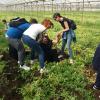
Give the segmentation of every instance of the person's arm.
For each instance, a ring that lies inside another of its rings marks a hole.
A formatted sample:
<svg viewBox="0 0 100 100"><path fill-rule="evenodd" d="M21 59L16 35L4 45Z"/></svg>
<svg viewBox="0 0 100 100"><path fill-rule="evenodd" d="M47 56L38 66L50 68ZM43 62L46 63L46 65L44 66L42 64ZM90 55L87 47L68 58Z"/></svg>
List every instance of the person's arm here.
<svg viewBox="0 0 100 100"><path fill-rule="evenodd" d="M64 23L65 29L62 30L58 32L54 40L53 39L53 44L57 44L59 41L63 33L64 32L69 30L69 27L67 22L65 21Z"/></svg>
<svg viewBox="0 0 100 100"><path fill-rule="evenodd" d="M57 34L56 36L52 41L53 44L55 45L59 42L61 38L61 34Z"/></svg>
<svg viewBox="0 0 100 100"><path fill-rule="evenodd" d="M59 34L57 35L61 34L62 36L62 33L69 30L69 27L67 22L65 20L64 23L65 28L57 33Z"/></svg>

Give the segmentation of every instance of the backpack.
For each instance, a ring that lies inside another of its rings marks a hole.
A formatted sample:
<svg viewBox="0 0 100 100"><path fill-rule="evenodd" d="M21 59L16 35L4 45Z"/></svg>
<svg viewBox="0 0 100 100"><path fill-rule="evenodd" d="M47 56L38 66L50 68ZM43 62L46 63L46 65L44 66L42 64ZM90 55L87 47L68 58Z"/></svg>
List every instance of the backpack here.
<svg viewBox="0 0 100 100"><path fill-rule="evenodd" d="M17 27L23 24L28 23L25 18L18 18L20 17L12 19L11 19L9 23L9 26L12 27Z"/></svg>
<svg viewBox="0 0 100 100"><path fill-rule="evenodd" d="M67 18L67 21L70 29L71 27L73 30L77 29L77 26L75 22L74 21L74 20Z"/></svg>

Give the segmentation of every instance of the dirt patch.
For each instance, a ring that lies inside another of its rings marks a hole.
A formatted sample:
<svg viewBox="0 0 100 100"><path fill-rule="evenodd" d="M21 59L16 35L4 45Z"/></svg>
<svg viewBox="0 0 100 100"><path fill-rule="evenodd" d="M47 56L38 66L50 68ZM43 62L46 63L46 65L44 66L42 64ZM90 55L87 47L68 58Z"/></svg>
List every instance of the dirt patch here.
<svg viewBox="0 0 100 100"><path fill-rule="evenodd" d="M95 81L96 73L92 68L92 65L90 64L86 64L85 67L84 73L87 78L91 83L91 81L94 82Z"/></svg>
<svg viewBox="0 0 100 100"><path fill-rule="evenodd" d="M95 99L96 100L100 100L100 90L94 90L93 89L94 81L95 83L96 74L94 70L92 69L92 65L90 64L86 64L85 67L84 73L87 78L90 82L93 82L91 83L86 85L85 88L85 89L89 90L93 90L93 91L93 95Z"/></svg>
<svg viewBox="0 0 100 100"><path fill-rule="evenodd" d="M20 69L18 66L17 60L15 60L9 56L9 54L5 52L4 52L0 55L3 55L1 59L0 59L1 61L5 61L5 65L1 73L0 74L0 98L3 98L3 100L23 100L22 92L21 91L21 87L26 84L29 83L31 83L33 81L33 77L40 77L42 78L43 78L43 74L42 77L41 76L40 72L38 71L40 70L35 69L34 71L32 70L28 71L30 72L25 72L25 71Z"/></svg>
<svg viewBox="0 0 100 100"><path fill-rule="evenodd" d="M19 77L20 73L20 71L17 64L17 61L13 59L9 56L9 53L8 55L5 51L4 53L0 54L3 55L1 60L6 62L5 65L5 66L2 71L2 73L0 73L0 98L3 98L3 100L22 100L23 98L21 93L19 89L22 85L23 84L23 80Z"/></svg>
<svg viewBox="0 0 100 100"><path fill-rule="evenodd" d="M38 77L41 76L41 75L39 70L35 70L34 73L34 77Z"/></svg>

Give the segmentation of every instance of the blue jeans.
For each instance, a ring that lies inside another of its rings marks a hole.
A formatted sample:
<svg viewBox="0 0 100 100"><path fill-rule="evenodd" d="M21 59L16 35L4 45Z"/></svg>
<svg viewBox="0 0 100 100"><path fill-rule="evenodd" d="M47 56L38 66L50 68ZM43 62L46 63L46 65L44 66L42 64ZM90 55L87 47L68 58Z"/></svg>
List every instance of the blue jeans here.
<svg viewBox="0 0 100 100"><path fill-rule="evenodd" d="M22 38L24 43L30 47L31 49L31 60L34 60L35 58L35 54L38 54L40 66L42 69L44 66L44 53L38 42L28 36L24 35L23 34L23 38Z"/></svg>
<svg viewBox="0 0 100 100"><path fill-rule="evenodd" d="M68 31L63 33L62 39L62 43L61 52L63 53L65 49L65 46L68 50L69 58L71 59L73 56L71 47L71 43L73 39L74 36L75 38L75 34L73 30L71 29Z"/></svg>

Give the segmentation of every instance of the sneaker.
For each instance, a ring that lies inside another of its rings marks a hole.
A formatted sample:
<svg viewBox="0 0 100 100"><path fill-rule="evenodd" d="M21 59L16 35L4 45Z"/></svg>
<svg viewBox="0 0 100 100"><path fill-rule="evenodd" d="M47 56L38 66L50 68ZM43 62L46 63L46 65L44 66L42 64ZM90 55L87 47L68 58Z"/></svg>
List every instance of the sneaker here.
<svg viewBox="0 0 100 100"><path fill-rule="evenodd" d="M18 64L20 64L20 61L17 61Z"/></svg>
<svg viewBox="0 0 100 100"><path fill-rule="evenodd" d="M74 62L73 59L70 59L69 62L71 64L75 63Z"/></svg>
<svg viewBox="0 0 100 100"><path fill-rule="evenodd" d="M41 74L46 73L49 71L44 68L46 67L42 68L41 67L40 72Z"/></svg>
<svg viewBox="0 0 100 100"><path fill-rule="evenodd" d="M58 57L59 59L63 57L63 55L61 53Z"/></svg>
<svg viewBox="0 0 100 100"><path fill-rule="evenodd" d="M42 67L40 70L41 75L42 74L44 73L44 69Z"/></svg>
<svg viewBox="0 0 100 100"><path fill-rule="evenodd" d="M30 67L29 67L25 65L21 66L20 64L20 68L21 68L28 71L29 69L30 71Z"/></svg>
<svg viewBox="0 0 100 100"><path fill-rule="evenodd" d="M93 89L96 90L100 90L100 87L98 87L95 85L93 85Z"/></svg>

